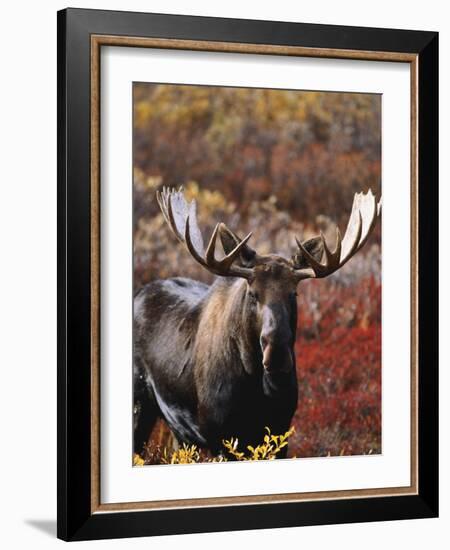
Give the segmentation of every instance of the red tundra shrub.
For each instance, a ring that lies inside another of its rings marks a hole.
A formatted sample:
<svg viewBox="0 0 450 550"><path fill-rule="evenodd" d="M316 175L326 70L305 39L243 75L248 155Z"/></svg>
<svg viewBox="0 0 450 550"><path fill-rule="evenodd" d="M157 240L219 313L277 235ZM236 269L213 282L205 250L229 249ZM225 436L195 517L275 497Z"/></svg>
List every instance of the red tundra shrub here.
<svg viewBox="0 0 450 550"><path fill-rule="evenodd" d="M296 431L290 441L289 455L300 457L377 453L381 453L381 287L373 278L360 281L358 287L339 288L331 282L323 291L323 300L320 306L320 313L315 313L313 304L303 308L299 306L299 334L296 345L297 368L299 387L299 404L293 421ZM327 282L321 281L325 288Z"/></svg>

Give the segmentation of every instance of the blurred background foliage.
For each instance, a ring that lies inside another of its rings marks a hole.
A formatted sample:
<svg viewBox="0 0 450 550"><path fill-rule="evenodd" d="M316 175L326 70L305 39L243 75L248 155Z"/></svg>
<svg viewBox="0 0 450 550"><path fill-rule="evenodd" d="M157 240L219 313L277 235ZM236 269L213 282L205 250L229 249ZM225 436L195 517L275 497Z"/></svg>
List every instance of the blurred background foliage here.
<svg viewBox="0 0 450 550"><path fill-rule="evenodd" d="M240 212L246 211L253 201L265 200L272 196L276 196L278 209L288 212L298 220L312 223L316 216L325 213L337 222L344 223L354 192L371 187L374 192L380 193L381 109L381 96L372 94L339 93L216 87L134 84L134 166L143 177L161 178L164 185L185 185L193 180L203 189L218 190L228 202L236 203Z"/></svg>
<svg viewBox="0 0 450 550"><path fill-rule="evenodd" d="M216 223L221 220L241 236L254 232L249 244L260 253L279 253L288 258L295 250L294 234L302 240L317 235L321 229L333 244L335 223L344 231L350 212L354 193L371 188L377 196L381 196L381 95L365 94L134 83L134 104L133 154L134 166L134 277L135 291L152 279L185 276L211 283L214 277L199 266L177 242L164 222L155 198L155 192L163 186L184 186L187 197L197 199L199 223L205 238L209 238ZM295 432L290 441L289 456L316 456L381 452L381 224L378 224L368 243L346 266L327 279L302 283L299 288L299 322L296 348L299 383L299 405L294 421ZM161 422L154 431L148 456L158 456L158 446L170 447L174 440Z"/></svg>

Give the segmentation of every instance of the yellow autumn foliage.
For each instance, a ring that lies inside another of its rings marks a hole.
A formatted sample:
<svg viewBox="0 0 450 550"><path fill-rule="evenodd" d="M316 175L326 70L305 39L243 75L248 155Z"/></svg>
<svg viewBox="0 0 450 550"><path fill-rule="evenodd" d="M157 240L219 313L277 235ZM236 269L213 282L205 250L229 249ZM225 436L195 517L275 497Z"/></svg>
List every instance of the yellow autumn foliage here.
<svg viewBox="0 0 450 550"><path fill-rule="evenodd" d="M223 440L223 444L225 451L228 455L222 453L214 457L205 457L201 450L195 445L188 445L185 443L177 450L170 451L166 448L163 449L161 456L161 464L188 464L206 462L215 463L222 462L226 462L231 458L240 461L272 460L276 458L279 452L288 445L288 440L295 430L294 426L283 434L278 435L272 434L270 428L266 427L267 434L264 437L262 443L255 447L248 445L246 451L248 452L239 451L238 446L239 442L238 438L232 438L229 440ZM133 466L141 466L145 465L145 460L140 456L134 453L133 460Z"/></svg>
<svg viewBox="0 0 450 550"><path fill-rule="evenodd" d="M184 188L185 195L188 201L195 199L199 208L199 215L204 216L219 211L230 213L233 211L234 207L233 203L229 203L221 192L217 190L210 190L206 188L201 188L197 182L191 181L190 180Z"/></svg>
<svg viewBox="0 0 450 550"><path fill-rule="evenodd" d="M181 464L198 463L200 460L200 454L196 445L192 445L190 446L184 443L182 447L170 453L165 448L162 457L162 463L167 464Z"/></svg>
<svg viewBox="0 0 450 550"><path fill-rule="evenodd" d="M133 459L133 466L141 466L145 465L145 463L142 457L139 455L135 453L134 452Z"/></svg>
<svg viewBox="0 0 450 550"><path fill-rule="evenodd" d="M238 438L232 438L229 440L224 440L223 443L228 453L240 461L247 460L247 461L272 460L276 458L278 453L285 447L288 445L288 439L294 432L296 428L293 427L284 434L276 435L272 434L270 428L266 427L267 434L265 435L262 443L255 447L248 445L247 448L247 453L238 450Z"/></svg>

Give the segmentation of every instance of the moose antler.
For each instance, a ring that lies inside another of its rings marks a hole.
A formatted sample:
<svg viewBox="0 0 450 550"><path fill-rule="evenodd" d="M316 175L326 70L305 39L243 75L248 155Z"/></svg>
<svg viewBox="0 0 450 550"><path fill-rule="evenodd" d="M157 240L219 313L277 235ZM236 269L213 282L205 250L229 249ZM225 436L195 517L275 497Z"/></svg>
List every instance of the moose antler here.
<svg viewBox="0 0 450 550"><path fill-rule="evenodd" d="M253 233L250 233L243 239L227 254L219 261L215 256L217 235L223 224L217 223L205 251L202 235L197 222L197 208L195 199L188 203L185 198L181 186L178 191L163 187L162 191L157 193L157 200L166 221L178 240L184 244L194 259L200 264L214 274L224 276L251 278L253 273L253 269L237 265L235 261Z"/></svg>
<svg viewBox="0 0 450 550"><path fill-rule="evenodd" d="M325 264L312 255L300 241L296 238L297 244L302 255L308 266L294 269L300 280L308 278L323 278L333 273L344 265L365 243L374 227L381 212L381 200L377 203L374 195L370 189L366 194L357 192L354 196L352 210L343 240L338 227L336 230L336 242L333 253L329 248L321 231L320 236L323 251L321 258L325 260Z"/></svg>

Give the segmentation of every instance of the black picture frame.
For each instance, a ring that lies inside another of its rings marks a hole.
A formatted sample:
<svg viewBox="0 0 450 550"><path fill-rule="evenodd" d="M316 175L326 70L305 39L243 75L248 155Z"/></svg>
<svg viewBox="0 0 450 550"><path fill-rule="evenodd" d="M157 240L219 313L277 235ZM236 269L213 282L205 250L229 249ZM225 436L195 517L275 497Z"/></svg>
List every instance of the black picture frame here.
<svg viewBox="0 0 450 550"><path fill-rule="evenodd" d="M311 525L436 517L438 510L438 33L431 32L199 17L78 9L68 9L58 12L58 414L58 537L65 540L79 540ZM240 505L210 506L95 513L92 509L92 486L95 481L92 466L91 363L93 351L91 333L91 121L91 35L156 38L312 48L359 52L393 52L411 54L417 57L418 260L418 490L417 494L379 497Z"/></svg>

